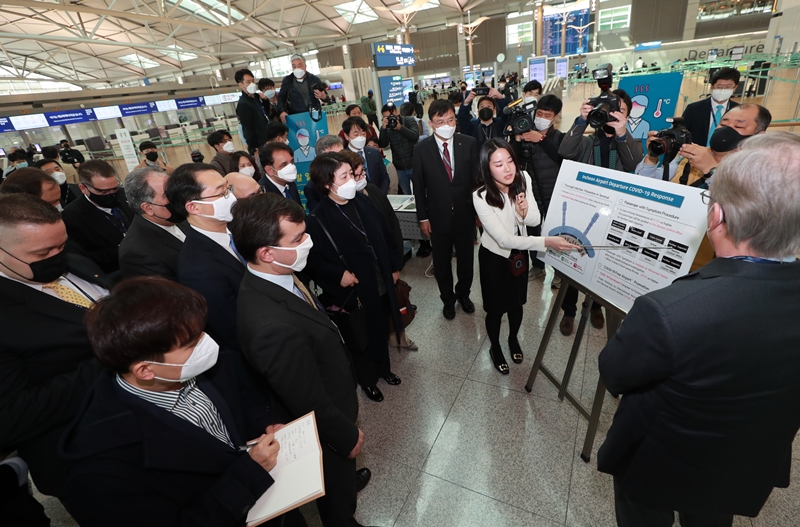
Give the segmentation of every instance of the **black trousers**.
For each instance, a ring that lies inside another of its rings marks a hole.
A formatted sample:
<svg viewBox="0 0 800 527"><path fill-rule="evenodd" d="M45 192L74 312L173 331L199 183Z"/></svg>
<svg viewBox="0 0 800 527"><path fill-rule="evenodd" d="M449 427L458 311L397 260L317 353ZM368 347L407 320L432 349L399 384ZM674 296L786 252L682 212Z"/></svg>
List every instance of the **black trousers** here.
<svg viewBox="0 0 800 527"><path fill-rule="evenodd" d="M43 506L30 495L27 485L19 486L18 476L14 468L8 465L0 465L0 525L35 527L46 527L50 525L50 521L44 512Z"/></svg>
<svg viewBox="0 0 800 527"><path fill-rule="evenodd" d="M569 286L562 305L564 316L575 317L577 312L577 301L579 292L576 288ZM602 306L598 302L593 302L591 308L594 311L600 310Z"/></svg>
<svg viewBox="0 0 800 527"><path fill-rule="evenodd" d="M529 251L531 263L531 268L545 269L545 263L537 258L538 252L536 251ZM541 236L541 224L534 227L526 227L527 234L530 236Z"/></svg>
<svg viewBox="0 0 800 527"><path fill-rule="evenodd" d="M356 464L355 459L347 459L348 452L340 453L334 452L328 445L322 444L323 457L323 467L326 495L316 500L318 510L324 527L355 527L359 525L353 517L357 506L356 489Z"/></svg>
<svg viewBox="0 0 800 527"><path fill-rule="evenodd" d="M475 228L473 224L453 227L449 232L441 233L431 232L431 239L433 247L433 255L434 273L440 293L440 297L445 305L453 305L457 297L469 295L473 279L474 261L474 246ZM453 247L455 248L457 263L457 273L458 281L455 286L455 291L453 285L453 277L451 260Z"/></svg>
<svg viewBox="0 0 800 527"><path fill-rule="evenodd" d="M369 124L374 124L375 128L380 128L380 125L376 113L372 113L367 115Z"/></svg>
<svg viewBox="0 0 800 527"><path fill-rule="evenodd" d="M618 477L614 477L615 505L616 518L618 527L672 527L674 523L674 511L670 509L664 509L638 500L630 496L622 488ZM679 513L681 527L731 527L733 523L733 515L703 515Z"/></svg>

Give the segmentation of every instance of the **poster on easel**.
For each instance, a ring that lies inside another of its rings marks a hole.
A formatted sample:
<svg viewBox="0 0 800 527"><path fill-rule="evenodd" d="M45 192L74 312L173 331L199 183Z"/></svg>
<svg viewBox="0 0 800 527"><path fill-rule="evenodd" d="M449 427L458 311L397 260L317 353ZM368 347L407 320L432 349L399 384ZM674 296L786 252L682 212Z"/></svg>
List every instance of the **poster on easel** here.
<svg viewBox="0 0 800 527"><path fill-rule="evenodd" d="M544 261L627 314L637 297L670 285L675 279L688 274L706 230L707 207L704 203L699 189L570 161L563 161L542 230L542 235L562 237L579 246L581 250L568 252L546 251Z"/></svg>
<svg viewBox="0 0 800 527"><path fill-rule="evenodd" d="M328 134L327 114L323 111L317 111L315 117L319 118L314 120L309 112L287 115L286 124L289 129L288 137L289 141L289 147L294 151L294 162L298 172L296 183L304 207L306 200L303 189L309 180L309 172L310 164L316 156L315 149L316 141L321 137Z"/></svg>

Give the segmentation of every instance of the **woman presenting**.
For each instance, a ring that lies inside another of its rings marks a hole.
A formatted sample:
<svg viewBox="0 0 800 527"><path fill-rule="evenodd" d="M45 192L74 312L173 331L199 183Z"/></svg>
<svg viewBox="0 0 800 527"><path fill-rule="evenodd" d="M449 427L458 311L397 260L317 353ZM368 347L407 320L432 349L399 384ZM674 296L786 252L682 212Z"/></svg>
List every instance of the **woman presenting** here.
<svg viewBox="0 0 800 527"><path fill-rule="evenodd" d="M510 328L508 342L512 360L519 365L523 359L523 353L517 338L517 334L523 318L523 306L526 302L528 282L528 251L545 251L546 247L561 251L568 251L578 248L561 238L549 236L539 237L527 236L525 227L539 225L541 217L532 194L529 174L520 171L511 146L501 139L491 139L484 144L480 153L480 173L478 187L473 193L474 207L484 228L478 256L483 305L486 313L486 330L491 343L490 355L496 369L503 374L509 374L509 368L500 345L500 330L502 315L507 312Z"/></svg>

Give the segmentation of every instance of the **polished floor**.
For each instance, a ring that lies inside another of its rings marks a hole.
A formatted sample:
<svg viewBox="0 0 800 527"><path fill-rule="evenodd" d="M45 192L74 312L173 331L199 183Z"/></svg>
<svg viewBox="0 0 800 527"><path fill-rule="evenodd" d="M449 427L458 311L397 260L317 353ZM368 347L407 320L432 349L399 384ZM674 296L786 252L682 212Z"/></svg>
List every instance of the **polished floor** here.
<svg viewBox="0 0 800 527"><path fill-rule="evenodd" d="M530 395L524 388L556 291L550 288L551 275L531 282L520 339L526 354L522 365L510 364L511 374L504 377L494 370L489 359L477 272L472 295L477 313L467 316L458 306L455 320L444 320L434 278L425 278L424 273L431 258L409 260L402 277L412 285L411 299L418 307L418 314L407 333L419 346L419 352L392 353L392 369L404 380L399 387L378 384L385 396L385 402L373 403L359 391L360 411L359 423L367 438L358 463L373 470L373 479L360 496L356 517L362 525L405 527L416 526L449 527L614 527L612 478L597 471L595 456L611 421L617 402L607 397L591 463L586 464L579 458L587 423L568 403L559 401L556 389L540 374ZM737 517L734 526L789 527L800 523L800 486L795 481L789 489L776 489L757 519ZM570 385L570 391L590 406L597 380L597 357L605 342L605 332L589 327ZM556 331L544 362L558 377L563 371L572 341ZM75 526L53 499L44 499L55 526ZM302 508L311 527L320 525L314 505ZM800 470L800 449L795 448L794 473Z"/></svg>

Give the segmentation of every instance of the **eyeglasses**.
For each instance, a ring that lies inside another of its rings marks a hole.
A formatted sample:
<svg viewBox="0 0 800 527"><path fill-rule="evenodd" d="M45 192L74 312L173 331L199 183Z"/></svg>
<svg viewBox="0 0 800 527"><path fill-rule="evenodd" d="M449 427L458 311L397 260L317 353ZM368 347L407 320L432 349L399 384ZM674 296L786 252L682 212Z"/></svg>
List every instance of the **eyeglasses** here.
<svg viewBox="0 0 800 527"><path fill-rule="evenodd" d="M259 186L258 194L265 194L267 193L267 189L263 186Z"/></svg>
<svg viewBox="0 0 800 527"><path fill-rule="evenodd" d="M710 203L712 199L708 190L702 190L701 195L702 203L706 205Z"/></svg>
<svg viewBox="0 0 800 527"><path fill-rule="evenodd" d="M197 202L198 201L202 201L207 199L221 197L226 198L233 192L234 186L235 185L230 185L222 194L207 196L198 198Z"/></svg>
<svg viewBox="0 0 800 527"><path fill-rule="evenodd" d="M99 189L88 183L82 183L87 187L95 191L94 193L100 195L109 195L115 193L120 189L122 185L121 181L117 177L117 186L113 188L109 189Z"/></svg>

